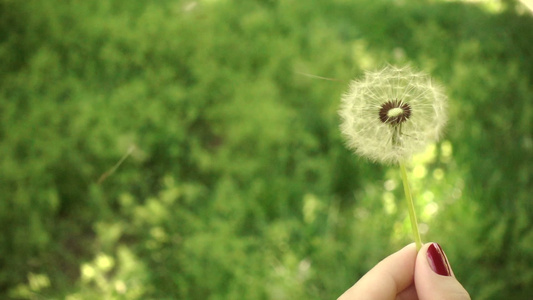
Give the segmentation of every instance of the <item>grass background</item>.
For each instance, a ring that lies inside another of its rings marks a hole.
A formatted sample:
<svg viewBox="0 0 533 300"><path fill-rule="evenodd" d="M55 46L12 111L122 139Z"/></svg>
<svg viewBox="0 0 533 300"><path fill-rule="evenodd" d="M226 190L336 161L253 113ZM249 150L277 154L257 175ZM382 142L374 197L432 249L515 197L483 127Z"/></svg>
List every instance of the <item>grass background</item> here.
<svg viewBox="0 0 533 300"><path fill-rule="evenodd" d="M412 240L398 170L356 158L342 144L336 111L349 80L388 63L409 64L430 74L445 87L450 99L450 121L445 139L414 158L409 168L424 241L437 241L444 247L457 277L475 299L528 299L533 292L532 124L533 114L533 20L530 13L514 1L478 3L430 1L342 0L321 1L273 0L150 1L0 0L0 287L0 298L17 299L335 299L379 260ZM102 182L99 178L129 152L122 165ZM318 80L300 73L338 78L341 82Z"/></svg>

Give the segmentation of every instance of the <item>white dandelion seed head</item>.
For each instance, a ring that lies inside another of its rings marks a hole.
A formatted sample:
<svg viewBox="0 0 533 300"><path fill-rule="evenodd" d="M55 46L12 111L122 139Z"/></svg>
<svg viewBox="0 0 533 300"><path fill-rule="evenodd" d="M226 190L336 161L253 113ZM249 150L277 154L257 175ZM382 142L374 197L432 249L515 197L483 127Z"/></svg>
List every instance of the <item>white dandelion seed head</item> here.
<svg viewBox="0 0 533 300"><path fill-rule="evenodd" d="M347 146L358 154L375 161L386 163L397 163L424 149L427 144L438 140L447 120L446 107L447 99L441 87L433 82L427 74L414 71L409 66L403 67L388 66L379 71L367 72L362 79L352 81L348 91L342 97L339 113L341 117L341 130L347 141Z"/></svg>

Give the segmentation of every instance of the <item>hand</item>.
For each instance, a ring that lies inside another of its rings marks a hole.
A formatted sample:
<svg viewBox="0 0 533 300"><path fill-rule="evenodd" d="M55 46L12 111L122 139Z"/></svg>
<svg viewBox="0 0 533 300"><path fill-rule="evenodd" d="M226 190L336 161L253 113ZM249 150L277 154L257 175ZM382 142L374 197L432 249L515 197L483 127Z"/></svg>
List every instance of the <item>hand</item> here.
<svg viewBox="0 0 533 300"><path fill-rule="evenodd" d="M342 295L337 300L462 300L470 300L469 294L456 279L445 255L438 243L429 243L422 246L421 250L417 253L415 245L411 244L386 258L379 263Z"/></svg>

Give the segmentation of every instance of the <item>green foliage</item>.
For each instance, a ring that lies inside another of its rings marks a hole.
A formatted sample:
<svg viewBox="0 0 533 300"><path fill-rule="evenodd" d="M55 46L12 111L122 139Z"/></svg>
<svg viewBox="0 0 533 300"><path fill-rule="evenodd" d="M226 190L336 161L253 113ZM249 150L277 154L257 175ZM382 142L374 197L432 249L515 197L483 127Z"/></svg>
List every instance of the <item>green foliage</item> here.
<svg viewBox="0 0 533 300"><path fill-rule="evenodd" d="M412 240L397 169L377 166L354 156L342 145L336 112L348 80L368 69L391 63L410 63L430 73L445 86L450 97L450 122L446 139L415 158L409 168L424 240L441 242L458 277L475 299L528 299L533 287L532 180L532 81L533 75L531 15L518 13L509 2L505 10L497 11L465 3L365 1L227 1L26 1L0 0L0 228L0 298L27 299L331 299L341 294L380 259ZM318 80L301 74L321 75L346 80L342 83ZM134 149L114 173L105 173L130 150Z"/></svg>

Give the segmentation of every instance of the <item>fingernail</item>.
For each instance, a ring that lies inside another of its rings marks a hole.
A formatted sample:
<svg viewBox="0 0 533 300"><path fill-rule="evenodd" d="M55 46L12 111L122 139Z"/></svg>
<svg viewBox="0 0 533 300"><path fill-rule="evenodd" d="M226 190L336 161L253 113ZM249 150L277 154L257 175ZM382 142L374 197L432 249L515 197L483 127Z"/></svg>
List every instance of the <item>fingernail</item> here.
<svg viewBox="0 0 533 300"><path fill-rule="evenodd" d="M443 250L438 243L432 243L428 248L427 252L427 256L428 262L432 270L436 273L440 275L447 276L451 276L451 272L449 264Z"/></svg>

